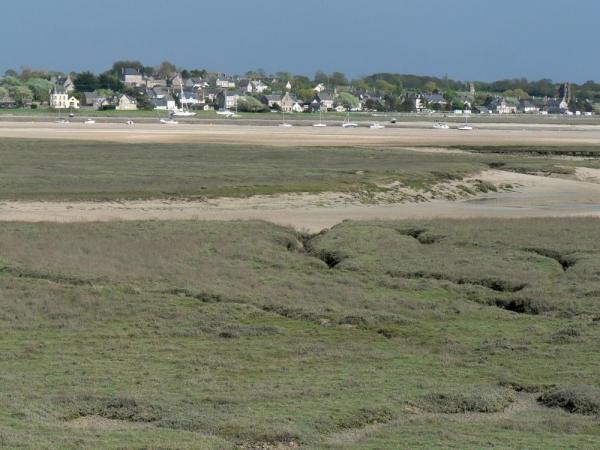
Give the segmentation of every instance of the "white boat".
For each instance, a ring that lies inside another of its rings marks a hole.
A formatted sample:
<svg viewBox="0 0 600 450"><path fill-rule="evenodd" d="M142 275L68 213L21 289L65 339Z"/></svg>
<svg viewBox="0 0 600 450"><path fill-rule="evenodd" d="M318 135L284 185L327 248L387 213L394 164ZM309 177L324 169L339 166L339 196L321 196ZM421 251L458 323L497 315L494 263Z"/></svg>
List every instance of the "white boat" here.
<svg viewBox="0 0 600 450"><path fill-rule="evenodd" d="M58 119L56 122L56 123L61 124L69 124L70 122L69 120L65 119Z"/></svg>
<svg viewBox="0 0 600 450"><path fill-rule="evenodd" d="M435 129L449 129L449 125L448 124L444 122L440 122L438 121L439 122L434 122L433 127Z"/></svg>
<svg viewBox="0 0 600 450"><path fill-rule="evenodd" d="M240 117L237 114L229 110L224 110L222 111L216 111L216 114L225 116L228 118Z"/></svg>
<svg viewBox="0 0 600 450"><path fill-rule="evenodd" d="M195 112L180 110L175 110L173 113L174 116L179 117L192 117L196 115L196 113Z"/></svg>
<svg viewBox="0 0 600 450"><path fill-rule="evenodd" d="M457 127L458 130L467 131L473 130L473 127L469 125L467 120L465 120L465 123Z"/></svg>
<svg viewBox="0 0 600 450"><path fill-rule="evenodd" d="M82 123L87 124L95 124L96 122L95 120L91 119L87 119Z"/></svg>
<svg viewBox="0 0 600 450"><path fill-rule="evenodd" d="M134 123L132 120L131 120L127 120L125 124L130 126L135 124Z"/></svg>
<svg viewBox="0 0 600 450"><path fill-rule="evenodd" d="M172 115L176 117L192 117L196 115L196 113L191 111L188 109L186 109L187 103L186 101L185 105L182 100L184 97L183 85L180 82L180 99L181 107L182 108L173 110Z"/></svg>
<svg viewBox="0 0 600 450"><path fill-rule="evenodd" d="M368 127L371 129L384 129L385 127L386 126L376 123L374 123Z"/></svg>
<svg viewBox="0 0 600 450"><path fill-rule="evenodd" d="M282 109L282 124L281 122L278 126L280 127L287 128L293 127L293 125L289 123L285 122L285 113Z"/></svg>
<svg viewBox="0 0 600 450"><path fill-rule="evenodd" d="M320 114L320 118L319 122L312 125L314 127L327 127L327 126L322 120L322 111L321 109L319 110Z"/></svg>
<svg viewBox="0 0 600 450"><path fill-rule="evenodd" d="M162 118L164 119L160 119L160 123L162 124L173 125L177 125L178 123L179 122L175 120L170 118L166 119Z"/></svg>
<svg viewBox="0 0 600 450"><path fill-rule="evenodd" d="M350 114L348 111L346 119L342 125L343 128L358 128L358 124L356 123L350 122Z"/></svg>

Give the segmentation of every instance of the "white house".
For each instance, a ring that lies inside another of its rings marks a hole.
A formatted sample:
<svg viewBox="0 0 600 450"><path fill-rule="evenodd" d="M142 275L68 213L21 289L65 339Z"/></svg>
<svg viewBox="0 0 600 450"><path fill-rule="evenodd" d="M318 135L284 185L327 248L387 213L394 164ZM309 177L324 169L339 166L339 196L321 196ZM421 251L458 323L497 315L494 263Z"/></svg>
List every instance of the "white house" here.
<svg viewBox="0 0 600 450"><path fill-rule="evenodd" d="M521 100L519 103L519 108L518 106L519 111L528 114L535 113L539 113L540 109L540 108L535 105L532 101L528 100Z"/></svg>
<svg viewBox="0 0 600 450"><path fill-rule="evenodd" d="M66 90L63 86L55 86L55 87L50 94L49 105L51 108L60 109L65 109L69 108L74 109L79 109L81 103L74 97L70 97Z"/></svg>
<svg viewBox="0 0 600 450"><path fill-rule="evenodd" d="M153 105L155 110L166 110L171 111L176 109L176 103L173 97L170 94L158 97L156 96L149 99Z"/></svg>
<svg viewBox="0 0 600 450"><path fill-rule="evenodd" d="M225 78L217 78L216 82L216 86L219 88L235 88L236 86L235 82L231 79Z"/></svg>
<svg viewBox="0 0 600 450"><path fill-rule="evenodd" d="M495 98L489 105L490 109L498 114L512 114L517 112L517 107L509 103L503 98Z"/></svg>
<svg viewBox="0 0 600 450"><path fill-rule="evenodd" d="M124 94L118 97L118 102L115 109L118 110L137 110L137 104L136 100Z"/></svg>

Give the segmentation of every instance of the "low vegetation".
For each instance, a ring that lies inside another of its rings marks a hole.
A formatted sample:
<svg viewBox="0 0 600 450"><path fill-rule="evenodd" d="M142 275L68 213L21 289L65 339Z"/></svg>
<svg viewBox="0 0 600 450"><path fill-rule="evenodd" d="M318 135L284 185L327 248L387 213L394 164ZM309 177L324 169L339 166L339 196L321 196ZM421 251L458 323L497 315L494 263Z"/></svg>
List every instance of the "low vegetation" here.
<svg viewBox="0 0 600 450"><path fill-rule="evenodd" d="M597 219L531 219L442 221L346 222L315 236L261 222L123 222L76 224L0 224L0 330L2 337L0 364L0 442L3 447L62 448L210 448L220 449L293 448L485 448L593 448L600 437L598 415L598 341L600 337L600 245ZM573 262L565 271L563 258Z"/></svg>
<svg viewBox="0 0 600 450"><path fill-rule="evenodd" d="M514 395L509 391L492 386L464 388L458 390L443 392L432 392L425 395L421 401L422 408L426 411L435 413L454 414L474 412L479 413L494 413L504 411L514 400Z"/></svg>
<svg viewBox="0 0 600 450"><path fill-rule="evenodd" d="M574 386L555 388L549 390L541 395L538 400L543 405L554 408L561 408L571 413L577 414L596 415L600 415L600 388L597 386L583 386Z"/></svg>
<svg viewBox="0 0 600 450"><path fill-rule="evenodd" d="M406 201L406 195L395 191L393 185L415 190L413 198L422 199L455 194L433 192L432 187L438 183L454 182L458 185L454 192L469 195L492 192L499 188L490 183L476 180L468 185L459 182L464 176L491 168L529 173L572 173L574 164L599 168L600 160L580 161L552 161L545 157L533 158L529 156L488 154L482 155L417 152L395 147L368 148L356 147L294 148L201 144L128 144L46 140L4 139L0 142L0 200L116 200L156 198L165 199L177 198L192 199L231 196L237 197L264 194L304 192L338 192L351 193L364 202L383 200Z"/></svg>

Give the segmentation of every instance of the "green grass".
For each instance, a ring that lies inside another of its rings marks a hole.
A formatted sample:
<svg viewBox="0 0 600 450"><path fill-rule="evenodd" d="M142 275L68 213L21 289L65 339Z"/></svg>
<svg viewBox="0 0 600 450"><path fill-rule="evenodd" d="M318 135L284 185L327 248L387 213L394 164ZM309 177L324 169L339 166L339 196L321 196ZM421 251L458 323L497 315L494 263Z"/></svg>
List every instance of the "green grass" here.
<svg viewBox="0 0 600 450"><path fill-rule="evenodd" d="M297 192L343 192L369 194L383 190L381 185L399 181L408 186L426 190L436 183L451 180L492 167L529 173L547 172L554 173L570 173L577 164L597 168L600 160L578 161L549 160L545 157L490 154L486 155L426 153L391 147L372 148L352 147L308 147L292 148L206 144L130 144L20 139L3 139L0 143L0 199L49 200L103 200L237 196ZM481 190L490 190L490 186L481 185Z"/></svg>
<svg viewBox="0 0 600 450"><path fill-rule="evenodd" d="M406 222L347 222L314 237L262 222L173 222L62 224L0 224L0 399L0 444L8 448L254 448L268 444L276 448L346 448L369 449L424 448L592 448L600 437L600 426L588 407L597 408L600 324L600 248L597 219L534 219ZM76 426L84 417L100 423L93 431ZM516 300L539 306L534 311L509 307ZM573 398L580 409L572 412L561 405Z"/></svg>
<svg viewBox="0 0 600 450"><path fill-rule="evenodd" d="M464 155L441 155L417 153L390 148L291 148L201 144L128 144L38 140L19 140L3 139L0 143L0 199L40 199L105 200L148 198L241 196L287 192L352 192L380 190L378 183L399 180L411 186L426 187L450 177L459 178L468 173L481 170L486 167L480 158Z"/></svg>

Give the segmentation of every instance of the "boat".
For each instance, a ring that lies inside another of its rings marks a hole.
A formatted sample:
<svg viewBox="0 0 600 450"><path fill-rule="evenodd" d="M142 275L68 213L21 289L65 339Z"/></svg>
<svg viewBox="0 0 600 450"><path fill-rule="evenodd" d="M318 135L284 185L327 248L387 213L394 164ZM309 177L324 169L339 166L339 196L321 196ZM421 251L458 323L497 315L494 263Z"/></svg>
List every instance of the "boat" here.
<svg viewBox="0 0 600 450"><path fill-rule="evenodd" d="M282 124L281 122L278 126L280 127L287 128L293 127L293 125L289 123L285 122L285 113L283 109L282 112Z"/></svg>
<svg viewBox="0 0 600 450"><path fill-rule="evenodd" d="M327 124L323 123L322 118L322 111L321 109L319 110L320 116L319 122L312 125L314 127L327 127Z"/></svg>
<svg viewBox="0 0 600 450"><path fill-rule="evenodd" d="M384 129L385 127L385 126L378 123L374 123L368 127L371 129Z"/></svg>
<svg viewBox="0 0 600 450"><path fill-rule="evenodd" d="M358 128L358 124L356 123L350 122L350 114L348 111L346 119L342 125L343 128Z"/></svg>
<svg viewBox="0 0 600 450"><path fill-rule="evenodd" d="M163 118L159 120L161 124L173 125L177 125L178 123L178 121L171 118L166 118L168 119Z"/></svg>
<svg viewBox="0 0 600 450"><path fill-rule="evenodd" d="M87 124L95 124L96 122L96 121L90 118L87 119L82 123Z"/></svg>
<svg viewBox="0 0 600 450"><path fill-rule="evenodd" d="M217 116L218 115L222 115L225 116L229 118L231 117L235 117L236 115L235 113L227 109L226 110L220 111L216 111Z"/></svg>
<svg viewBox="0 0 600 450"><path fill-rule="evenodd" d="M63 124L68 124L71 122L67 119L66 119L62 118L64 119L59 119L54 123Z"/></svg>
<svg viewBox="0 0 600 450"><path fill-rule="evenodd" d="M184 94L183 87L182 83L180 81L180 98L181 108L177 109L173 111L172 115L176 117L192 117L196 115L196 113L191 111L188 109L186 109L187 103L183 103L182 99L184 98Z"/></svg>
<svg viewBox="0 0 600 450"><path fill-rule="evenodd" d="M125 123L125 124L130 126L135 124L134 123L132 120L127 120Z"/></svg>
<svg viewBox="0 0 600 450"><path fill-rule="evenodd" d="M473 130L473 127L469 125L468 121L465 117L465 122L457 128L458 130L467 131Z"/></svg>
<svg viewBox="0 0 600 450"><path fill-rule="evenodd" d="M433 127L435 129L449 129L449 125L447 123L439 121L435 121L437 122L434 122Z"/></svg>

